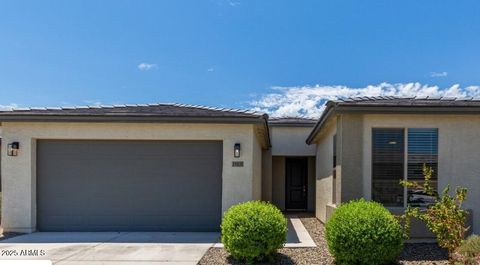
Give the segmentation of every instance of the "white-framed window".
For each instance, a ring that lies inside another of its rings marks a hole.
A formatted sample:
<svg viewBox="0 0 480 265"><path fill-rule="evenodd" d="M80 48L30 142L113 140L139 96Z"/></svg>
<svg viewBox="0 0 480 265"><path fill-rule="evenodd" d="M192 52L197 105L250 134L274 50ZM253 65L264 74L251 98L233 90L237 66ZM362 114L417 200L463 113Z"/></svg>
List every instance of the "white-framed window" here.
<svg viewBox="0 0 480 265"><path fill-rule="evenodd" d="M425 194L420 190L407 189L400 185L400 180L409 180L423 183L423 174L422 170L424 164L432 168L434 172L431 184L436 188L438 179L438 128L372 128L372 199L381 203L388 207L404 207L408 204L415 206L427 206L434 198Z"/></svg>

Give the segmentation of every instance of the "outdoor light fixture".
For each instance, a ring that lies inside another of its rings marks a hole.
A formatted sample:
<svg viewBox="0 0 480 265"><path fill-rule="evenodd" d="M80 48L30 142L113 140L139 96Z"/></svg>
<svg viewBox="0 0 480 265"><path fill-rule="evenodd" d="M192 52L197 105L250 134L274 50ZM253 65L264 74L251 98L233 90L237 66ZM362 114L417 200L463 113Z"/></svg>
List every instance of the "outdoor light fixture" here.
<svg viewBox="0 0 480 265"><path fill-rule="evenodd" d="M234 156L235 158L239 158L241 153L240 154L241 148L241 147L240 143L235 143L234 148Z"/></svg>
<svg viewBox="0 0 480 265"><path fill-rule="evenodd" d="M10 156L17 156L18 154L19 146L19 142L13 142L7 145L7 155Z"/></svg>
<svg viewBox="0 0 480 265"><path fill-rule="evenodd" d="M397 141L393 140L392 140L388 142L388 144L393 145L397 144Z"/></svg>

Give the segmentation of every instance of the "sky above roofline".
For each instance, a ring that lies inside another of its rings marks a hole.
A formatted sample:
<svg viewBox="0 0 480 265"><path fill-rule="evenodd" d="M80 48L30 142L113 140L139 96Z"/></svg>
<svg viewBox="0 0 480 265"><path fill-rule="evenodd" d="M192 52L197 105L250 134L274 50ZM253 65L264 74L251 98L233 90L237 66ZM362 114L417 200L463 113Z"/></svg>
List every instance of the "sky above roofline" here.
<svg viewBox="0 0 480 265"><path fill-rule="evenodd" d="M183 1L73 1L14 1L1 3L0 12L0 110L15 107L151 103L149 102L174 102L222 107L245 108L268 112L273 116L295 116L318 117L327 100L341 97L394 95L399 96L432 96L479 97L480 73L480 15L480 2L471 0L458 1L410 0L396 2L384 1L319 1L309 0L300 2L227 0Z"/></svg>

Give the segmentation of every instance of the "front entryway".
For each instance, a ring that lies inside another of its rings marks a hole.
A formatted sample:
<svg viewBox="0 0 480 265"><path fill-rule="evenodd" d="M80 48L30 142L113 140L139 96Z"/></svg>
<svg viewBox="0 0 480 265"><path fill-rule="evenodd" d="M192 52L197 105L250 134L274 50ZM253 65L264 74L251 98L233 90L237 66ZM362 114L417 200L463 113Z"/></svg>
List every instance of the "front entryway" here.
<svg viewBox="0 0 480 265"><path fill-rule="evenodd" d="M285 163L286 167L286 186L285 207L287 211L298 210L307 210L308 204L308 159L304 157L300 158L287 158Z"/></svg>

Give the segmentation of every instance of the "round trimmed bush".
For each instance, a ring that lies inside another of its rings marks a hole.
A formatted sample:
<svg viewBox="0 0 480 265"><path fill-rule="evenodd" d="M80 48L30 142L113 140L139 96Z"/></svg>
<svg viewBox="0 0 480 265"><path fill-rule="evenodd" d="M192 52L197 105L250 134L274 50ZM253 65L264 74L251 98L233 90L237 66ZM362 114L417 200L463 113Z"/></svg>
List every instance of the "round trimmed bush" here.
<svg viewBox="0 0 480 265"><path fill-rule="evenodd" d="M250 264L254 261L259 261L266 258L272 260L278 249L281 248L286 241L287 229L287 221L279 209L270 203L259 201L248 201L250 202L241 203L233 206L225 212L221 225L222 241L226 250L237 260L244 261Z"/></svg>
<svg viewBox="0 0 480 265"><path fill-rule="evenodd" d="M401 226L397 219L384 207L379 203L367 201L362 199L344 204L337 208L326 225L326 237L329 250L335 258L337 264L384 264L394 261L401 251L403 247L403 231Z"/></svg>

